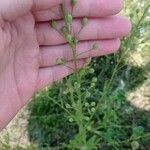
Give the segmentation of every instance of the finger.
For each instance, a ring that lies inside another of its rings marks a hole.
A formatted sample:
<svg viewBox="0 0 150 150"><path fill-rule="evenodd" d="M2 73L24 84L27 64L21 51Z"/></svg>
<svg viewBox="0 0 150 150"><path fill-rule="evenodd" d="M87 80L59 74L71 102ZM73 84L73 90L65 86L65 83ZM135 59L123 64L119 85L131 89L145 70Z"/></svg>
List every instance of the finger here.
<svg viewBox="0 0 150 150"><path fill-rule="evenodd" d="M111 40L107 40L95 41L85 42L79 43L77 47L77 51L78 59L83 59L90 57L95 57L104 55L116 52L119 49L120 45L120 40L118 39L113 39ZM72 52L69 46L67 45L60 45L58 46L52 46L42 47L40 52L40 67L45 67L52 66L56 64L58 59L63 59L67 61L69 61L73 60L72 53ZM95 50L91 50L92 47L95 42L97 44L99 48Z"/></svg>
<svg viewBox="0 0 150 150"><path fill-rule="evenodd" d="M122 0L88 0L81 0L77 2L77 4L74 9L73 14L74 17L80 17L84 16L93 17L102 17L107 16L114 15L121 11L123 3ZM60 7L58 6L56 6L56 7L42 11L36 11L34 14L37 21L48 21L54 19L60 19L62 16L60 11ZM67 7L67 11L69 9L71 11L70 1L66 0L65 5Z"/></svg>
<svg viewBox="0 0 150 150"><path fill-rule="evenodd" d="M73 72L73 69L75 69L75 66L73 62L67 62L65 66L63 65L58 65L51 67L45 68L41 68L39 72L38 81L37 90L39 90L49 85L50 84L51 84L56 81L60 80L69 75ZM77 63L77 67L80 68L82 68L85 62L85 60L79 60Z"/></svg>
<svg viewBox="0 0 150 150"><path fill-rule="evenodd" d="M34 1L33 5L33 9L32 7L33 11L40 10L44 10L58 5L62 3L64 1L62 0L34 0L33 3Z"/></svg>
<svg viewBox="0 0 150 150"><path fill-rule="evenodd" d="M2 22L7 21L12 21L19 17L29 13L31 10L32 9L33 11L37 10L41 10L53 7L60 4L64 0L12 0L14 1L10 0L9 1L7 0L1 0L0 3L0 24L2 27L4 23Z"/></svg>
<svg viewBox="0 0 150 150"><path fill-rule="evenodd" d="M131 29L131 24L127 18L119 16L112 16L114 17L110 17L98 19L90 19L88 24L87 24L79 35L79 40L83 41L86 40L94 40L107 39L111 39L120 37L127 36ZM54 29L51 28L49 24L50 23L41 23L36 26L37 36L37 38L40 46L41 45L54 45L66 43L65 39ZM73 33L74 35L78 33L81 28L81 26L80 19L79 21L78 19L74 21L72 27ZM61 27L60 28L64 25L63 24L62 22L58 22L58 23Z"/></svg>

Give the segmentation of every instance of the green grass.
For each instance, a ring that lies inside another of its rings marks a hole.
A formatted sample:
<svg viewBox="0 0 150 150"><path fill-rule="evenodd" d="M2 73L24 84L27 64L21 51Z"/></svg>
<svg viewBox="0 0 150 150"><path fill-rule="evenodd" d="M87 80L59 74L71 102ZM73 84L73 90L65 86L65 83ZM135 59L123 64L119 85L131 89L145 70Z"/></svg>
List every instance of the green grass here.
<svg viewBox="0 0 150 150"><path fill-rule="evenodd" d="M111 55L93 59L89 66L78 72L78 79L75 73L62 82L56 83L48 88L36 94L29 106L29 110L31 111L28 127L29 136L31 143L36 144L38 148L31 146L26 149L31 150L37 149L42 150L93 150L97 149L104 150L134 150L138 149L143 150L148 150L150 146L150 112L138 108L132 105L128 100L128 93L133 92L140 87L144 83L149 81L149 68L150 64L149 57L150 42L149 38L150 32L150 12L148 9L150 8L150 3L148 0L142 1L132 0L134 1L125 0L125 7L124 14L130 17L133 25L133 30L130 36L122 41L122 46L119 53ZM2 150L7 150L12 149L9 145L0 144ZM140 55L142 59L142 63L133 59L136 54ZM14 149L24 150L21 146ZM145 32L141 34L141 30L142 28Z"/></svg>

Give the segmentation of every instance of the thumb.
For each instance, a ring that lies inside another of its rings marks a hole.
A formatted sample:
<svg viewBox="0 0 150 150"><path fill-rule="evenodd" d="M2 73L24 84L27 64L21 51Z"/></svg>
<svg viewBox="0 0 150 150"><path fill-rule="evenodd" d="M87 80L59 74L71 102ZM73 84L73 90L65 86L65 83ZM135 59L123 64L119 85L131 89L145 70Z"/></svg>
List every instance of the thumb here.
<svg viewBox="0 0 150 150"><path fill-rule="evenodd" d="M0 0L0 24L1 24L5 21L12 21L17 18L27 13L31 10L33 4L33 0Z"/></svg>

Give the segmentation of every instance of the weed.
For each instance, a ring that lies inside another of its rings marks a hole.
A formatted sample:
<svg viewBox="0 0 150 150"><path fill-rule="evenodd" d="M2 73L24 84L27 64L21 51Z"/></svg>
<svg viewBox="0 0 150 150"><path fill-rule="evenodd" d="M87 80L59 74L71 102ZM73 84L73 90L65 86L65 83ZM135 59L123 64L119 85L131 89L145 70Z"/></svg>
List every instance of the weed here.
<svg viewBox="0 0 150 150"><path fill-rule="evenodd" d="M32 111L29 129L33 139L37 140L38 138L39 147L48 147L44 144L49 144L54 149L81 149L85 150L104 149L126 149L130 148L134 149L143 148L145 143L150 139L149 128L142 123L143 121L148 125L149 120L142 116L142 111L138 110L138 111L129 104L126 100L126 91L143 82L147 78L146 74L142 75L140 74L144 72L142 68L138 68L134 70L129 68L128 62L124 59L130 56L130 49L136 49L138 39L141 38L141 28L147 29L148 25L145 25L145 19L148 14L149 6L147 1L143 13L141 13L143 8L139 11L139 9L135 10L136 14L130 15L133 22L133 31L129 38L125 38L122 45L122 50L119 54L100 58L92 60L91 64L80 70L75 67L75 73L67 78L66 78L64 82L58 83L47 90L49 91L44 91L39 95L35 97L36 101L31 102ZM64 36L71 48L73 55L74 65L76 66L78 56L76 52L76 47L78 43L78 35L88 23L88 18L84 17L81 21L81 28L76 37L72 36L71 30L73 17L72 14L67 12L64 5L61 5L61 9L64 19L65 25L60 31L57 27L56 21L52 21L51 26ZM100 46L94 43L89 50L94 50ZM66 60L61 59L57 60L59 64L65 64ZM129 76L133 77L138 72L139 76L137 79L129 79ZM71 1L72 5L72 13L74 8L76 5L77 1ZM34 115L38 117L38 124L33 125L36 119ZM138 13L138 19L134 20L136 17L132 15L137 15ZM126 82L130 81L130 88ZM141 120L140 120L136 117L141 117ZM89 63L91 59L86 62ZM136 2L132 5L135 6ZM145 148L149 145L148 143ZM145 140L143 144L143 139Z"/></svg>
<svg viewBox="0 0 150 150"><path fill-rule="evenodd" d="M77 55L76 50L78 42L78 36L82 31L82 30L88 23L88 18L85 17L81 19L81 28L75 37L71 32L73 18L72 14L77 2L76 0L71 0L72 8L70 14L66 9L64 5L61 5L61 9L64 20L64 27L60 29L58 27L57 21L53 20L51 23L51 27L58 31L67 41L73 54L73 58L75 67L74 74L68 77L63 81L55 84L44 90L36 94L29 106L31 113L28 129L31 141L37 143L40 150L74 150L78 149L85 150L92 150L96 149L105 150L116 150L120 149L125 150L131 149L134 150L139 149L144 150L148 150L150 146L150 124L149 113L134 107L127 101L127 92L133 90L148 79L148 73L149 60L144 61L144 65L140 66L134 66L135 63L132 57L131 53L138 52L147 57L147 53L150 47L148 40L149 34L149 9L150 5L148 0L142 1L132 0L134 1L126 0L125 2L127 7L125 12L131 19L133 26L133 30L130 37L124 39L122 43L121 51L117 54L109 56L105 56L97 59L87 60L88 67L87 65L82 69L77 69L77 57L83 53ZM61 58L57 60L58 64L66 65L66 60ZM95 43L87 51L95 50L100 46ZM136 7L138 5L138 9L132 9Z"/></svg>

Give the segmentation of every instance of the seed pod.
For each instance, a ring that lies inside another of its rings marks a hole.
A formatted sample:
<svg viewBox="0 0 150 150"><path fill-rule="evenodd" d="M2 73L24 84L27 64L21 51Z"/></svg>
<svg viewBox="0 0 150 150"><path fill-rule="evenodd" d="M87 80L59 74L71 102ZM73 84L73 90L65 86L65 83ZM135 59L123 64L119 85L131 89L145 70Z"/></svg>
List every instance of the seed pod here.
<svg viewBox="0 0 150 150"><path fill-rule="evenodd" d="M88 18L86 17L84 17L81 21L82 26L86 26L88 23Z"/></svg>
<svg viewBox="0 0 150 150"><path fill-rule="evenodd" d="M98 44L94 43L96 44L93 44L92 48L93 50L97 50L99 48Z"/></svg>
<svg viewBox="0 0 150 150"><path fill-rule="evenodd" d="M67 36L66 34L66 40L70 43L74 42L73 41L73 39L72 35L68 34Z"/></svg>
<svg viewBox="0 0 150 150"><path fill-rule="evenodd" d="M73 123L72 122L74 121L73 118L69 118L69 122Z"/></svg>
<svg viewBox="0 0 150 150"><path fill-rule="evenodd" d="M133 150L137 150L140 146L138 142L139 141L132 141L131 144L131 146Z"/></svg>
<svg viewBox="0 0 150 150"><path fill-rule="evenodd" d="M93 113L97 110L94 108L95 107L91 108L91 112L93 112Z"/></svg>
<svg viewBox="0 0 150 150"><path fill-rule="evenodd" d="M73 7L77 4L77 0L71 0L71 4Z"/></svg>
<svg viewBox="0 0 150 150"><path fill-rule="evenodd" d="M73 38L75 39L73 40L75 44L78 44L79 40L77 38Z"/></svg>
<svg viewBox="0 0 150 150"><path fill-rule="evenodd" d="M87 103L86 101L84 105L86 106L84 107L86 107L90 106L89 105L88 101Z"/></svg>
<svg viewBox="0 0 150 150"><path fill-rule="evenodd" d="M73 19L72 15L71 14L67 14L65 17L65 21L69 23L71 23Z"/></svg>
<svg viewBox="0 0 150 150"><path fill-rule="evenodd" d="M96 104L97 103L93 102L91 104L92 107L96 106Z"/></svg>
<svg viewBox="0 0 150 150"><path fill-rule="evenodd" d="M91 88L95 87L95 83L91 83Z"/></svg>
<svg viewBox="0 0 150 150"><path fill-rule="evenodd" d="M66 63L66 60L62 58L58 58L56 61L57 64L61 65Z"/></svg>
<svg viewBox="0 0 150 150"><path fill-rule="evenodd" d="M65 35L68 33L67 28L65 25L61 30Z"/></svg>
<svg viewBox="0 0 150 150"><path fill-rule="evenodd" d="M51 26L52 28L56 29L57 25L57 22L53 20L52 19Z"/></svg>
<svg viewBox="0 0 150 150"><path fill-rule="evenodd" d="M96 71L92 68L90 68L89 71L90 74L92 74Z"/></svg>
<svg viewBox="0 0 150 150"><path fill-rule="evenodd" d="M86 97L90 97L91 95L91 93L87 91L86 93Z"/></svg>
<svg viewBox="0 0 150 150"><path fill-rule="evenodd" d="M66 104L66 106L65 104L66 108L71 109L69 108L73 108L69 105L71 104Z"/></svg>
<svg viewBox="0 0 150 150"><path fill-rule="evenodd" d="M93 77L92 80L93 83L96 83L98 79L95 77Z"/></svg>
<svg viewBox="0 0 150 150"><path fill-rule="evenodd" d="M86 117L85 115L84 120L89 121L90 119L87 115Z"/></svg>

